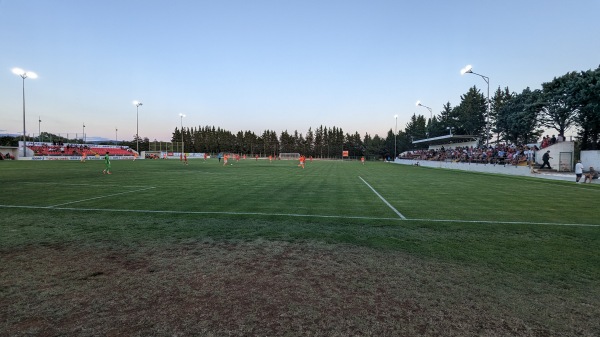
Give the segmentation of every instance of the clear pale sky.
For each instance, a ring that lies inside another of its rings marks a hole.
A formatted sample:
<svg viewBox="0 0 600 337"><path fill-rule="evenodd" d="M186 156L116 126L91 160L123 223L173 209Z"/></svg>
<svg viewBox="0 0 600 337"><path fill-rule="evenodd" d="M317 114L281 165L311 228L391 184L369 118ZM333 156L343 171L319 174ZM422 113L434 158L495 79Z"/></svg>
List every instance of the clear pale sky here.
<svg viewBox="0 0 600 337"><path fill-rule="evenodd" d="M391 128L403 129L414 112L429 117L429 110L414 105L418 99L437 115L447 101L456 106L471 86L476 85L485 95L487 87L483 79L472 74L460 75L460 69L471 63L473 71L489 77L491 96L498 86L520 93L525 87L540 88L542 83L569 72L597 68L600 63L600 0L560 1L503 1L461 0L457 1L301 0L188 1L118 0L91 1L69 0L0 0L0 133L22 133L22 79L10 71L15 67L36 72L39 78L25 80L27 133L37 135L39 115L42 132L82 134L84 122L87 139L98 137L114 140L116 127L119 140L131 140L136 132L136 110L133 100L144 102L139 111L139 135L152 139L170 141L173 130L180 125L180 112L188 116L182 120L185 127L215 125L231 131L250 130L260 135L265 129L303 133L320 125L341 127L345 132L385 136Z"/></svg>

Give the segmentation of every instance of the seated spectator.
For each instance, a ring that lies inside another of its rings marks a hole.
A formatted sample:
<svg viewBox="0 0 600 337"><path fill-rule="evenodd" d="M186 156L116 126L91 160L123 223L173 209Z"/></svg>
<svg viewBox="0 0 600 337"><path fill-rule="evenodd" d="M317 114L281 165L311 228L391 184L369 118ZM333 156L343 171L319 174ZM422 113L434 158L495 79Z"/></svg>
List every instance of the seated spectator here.
<svg viewBox="0 0 600 337"><path fill-rule="evenodd" d="M592 181L592 179L596 179L598 178L598 174L594 169L593 167L590 167L590 169L587 173L586 171L584 175L585 176L584 183L588 182L591 183Z"/></svg>

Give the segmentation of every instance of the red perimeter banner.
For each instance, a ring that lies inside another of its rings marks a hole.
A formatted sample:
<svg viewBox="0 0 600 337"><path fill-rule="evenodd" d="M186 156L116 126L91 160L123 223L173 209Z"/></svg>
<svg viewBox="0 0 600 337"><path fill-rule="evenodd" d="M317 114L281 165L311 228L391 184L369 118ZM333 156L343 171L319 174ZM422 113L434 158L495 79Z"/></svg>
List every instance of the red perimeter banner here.
<svg viewBox="0 0 600 337"><path fill-rule="evenodd" d="M349 155L349 151L343 151L342 154L343 157L348 157Z"/></svg>

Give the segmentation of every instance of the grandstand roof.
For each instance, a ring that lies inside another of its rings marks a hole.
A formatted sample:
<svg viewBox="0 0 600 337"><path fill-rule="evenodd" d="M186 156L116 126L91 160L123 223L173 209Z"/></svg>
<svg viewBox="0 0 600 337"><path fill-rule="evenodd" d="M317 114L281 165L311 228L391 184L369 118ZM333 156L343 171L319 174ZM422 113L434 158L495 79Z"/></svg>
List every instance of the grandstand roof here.
<svg viewBox="0 0 600 337"><path fill-rule="evenodd" d="M430 145L435 145L450 144L458 142L474 141L479 140L480 137L475 135L454 135L451 134L437 137L416 140L411 143L415 144Z"/></svg>

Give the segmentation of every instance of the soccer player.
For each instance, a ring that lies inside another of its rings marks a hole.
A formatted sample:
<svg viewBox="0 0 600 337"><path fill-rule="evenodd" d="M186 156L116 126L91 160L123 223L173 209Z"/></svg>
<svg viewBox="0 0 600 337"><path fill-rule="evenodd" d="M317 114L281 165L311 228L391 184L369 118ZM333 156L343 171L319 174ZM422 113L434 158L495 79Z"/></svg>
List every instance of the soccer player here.
<svg viewBox="0 0 600 337"><path fill-rule="evenodd" d="M184 164L187 165L188 165L187 154L188 153L185 153L183 154L184 158Z"/></svg>
<svg viewBox="0 0 600 337"><path fill-rule="evenodd" d="M138 153L136 153L138 152L134 153L134 157L133 161L135 161L138 157Z"/></svg>
<svg viewBox="0 0 600 337"><path fill-rule="evenodd" d="M305 166L305 161L306 159L304 155L301 155L299 159L299 165L297 166L301 166L304 170Z"/></svg>
<svg viewBox="0 0 600 337"><path fill-rule="evenodd" d="M84 151L81 157L81 162L84 163L86 162L86 159L87 155Z"/></svg>
<svg viewBox="0 0 600 337"><path fill-rule="evenodd" d="M364 165L365 161L365 157L363 156L362 155L361 160L362 165Z"/></svg>
<svg viewBox="0 0 600 337"><path fill-rule="evenodd" d="M223 158L224 162L224 165L222 166L226 166L228 162L228 158L229 156L228 154L224 154Z"/></svg>
<svg viewBox="0 0 600 337"><path fill-rule="evenodd" d="M268 155L270 156L267 158L269 158L269 162L271 163L273 158L272 155Z"/></svg>
<svg viewBox="0 0 600 337"><path fill-rule="evenodd" d="M103 171L103 174L113 174L110 172L111 166L109 152L107 151L104 158L105 168Z"/></svg>

